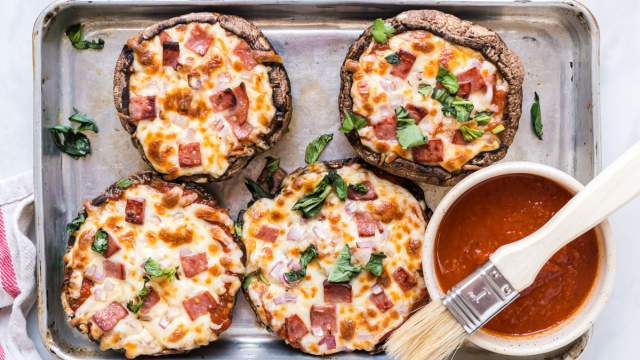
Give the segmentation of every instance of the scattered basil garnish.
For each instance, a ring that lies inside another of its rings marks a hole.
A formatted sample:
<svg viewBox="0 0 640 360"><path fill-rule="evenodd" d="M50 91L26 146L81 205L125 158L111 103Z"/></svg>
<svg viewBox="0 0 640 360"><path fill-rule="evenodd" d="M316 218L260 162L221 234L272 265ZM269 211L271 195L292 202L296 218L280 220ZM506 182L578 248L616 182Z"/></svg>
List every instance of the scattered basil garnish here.
<svg viewBox="0 0 640 360"><path fill-rule="evenodd" d="M362 194L366 194L369 190L368 186L366 184L362 183L357 183L359 184L353 184L349 185L349 188L358 193Z"/></svg>
<svg viewBox="0 0 640 360"><path fill-rule="evenodd" d="M129 178L122 178L115 183L116 187L123 190L126 189L131 186L134 182L134 181Z"/></svg>
<svg viewBox="0 0 640 360"><path fill-rule="evenodd" d="M433 86L423 83L418 85L418 93L424 96L429 96L433 90Z"/></svg>
<svg viewBox="0 0 640 360"><path fill-rule="evenodd" d="M484 112L479 112L474 115L474 119L477 123L479 125L487 125L490 121L492 118L493 113L489 111L482 111Z"/></svg>
<svg viewBox="0 0 640 360"><path fill-rule="evenodd" d="M347 196L348 191L348 187L346 183L342 177L333 170L333 171L329 173L331 182L335 188L336 192L337 195L340 200L345 200Z"/></svg>
<svg viewBox="0 0 640 360"><path fill-rule="evenodd" d="M70 26L66 29L65 33L69 39L72 45L76 49L102 49L104 46L104 40L100 38L97 41L95 40L88 41L83 38L82 29L82 25L78 23Z"/></svg>
<svg viewBox="0 0 640 360"><path fill-rule="evenodd" d="M459 89L459 84L456 76L444 67L440 66L437 74L436 79L451 95L456 94Z"/></svg>
<svg viewBox="0 0 640 360"><path fill-rule="evenodd" d="M365 266L365 270L366 270L375 276L380 276L382 273L382 260L387 257L386 256L383 252L379 252L375 253L372 253L368 262Z"/></svg>
<svg viewBox="0 0 640 360"><path fill-rule="evenodd" d="M543 139L543 126L541 116L541 110L539 101L539 97L537 93L538 92L534 92L534 101L531 107L530 114L531 112L531 119L534 132L537 137L541 140Z"/></svg>
<svg viewBox="0 0 640 360"><path fill-rule="evenodd" d="M245 275L243 280L242 287L244 290L248 289L252 281L256 278L260 281L266 284L270 284L267 278L263 275L260 269L257 270L249 273Z"/></svg>
<svg viewBox="0 0 640 360"><path fill-rule="evenodd" d="M107 251L108 245L108 235L104 230L100 229L98 229L95 234L94 237L91 247L92 250L99 253L103 255Z"/></svg>
<svg viewBox="0 0 640 360"><path fill-rule="evenodd" d="M378 18L374 21L371 33L375 41L379 43L386 43L391 36L395 33L395 29L392 25L385 23L383 19Z"/></svg>
<svg viewBox="0 0 640 360"><path fill-rule="evenodd" d="M331 179L329 175L325 175L325 176L316 187L313 192L302 197L293 205L292 210L300 210L305 218L310 218L318 214L321 209L324 202L330 193L331 191Z"/></svg>
<svg viewBox="0 0 640 360"><path fill-rule="evenodd" d="M248 189L252 196L253 201L255 201L262 198L272 198L275 196L262 188L258 183L251 179L247 177L245 179L245 185L247 189Z"/></svg>
<svg viewBox="0 0 640 360"><path fill-rule="evenodd" d="M75 129L78 131L92 131L98 134L98 130L97 126L92 118L86 114L80 112L74 108L74 112L68 119L72 122L79 124L79 126Z"/></svg>
<svg viewBox="0 0 640 360"><path fill-rule="evenodd" d="M83 212L79 213L73 220L66 225L65 229L68 235L70 235L77 231L84 222L86 219L86 214L83 210Z"/></svg>
<svg viewBox="0 0 640 360"><path fill-rule="evenodd" d="M267 156L266 158L267 180L267 184L271 190L272 186L273 187L274 180L273 175L277 172L280 167L280 159L275 157Z"/></svg>
<svg viewBox="0 0 640 360"><path fill-rule="evenodd" d="M127 304L127 307L132 313L137 314L143 306L145 298L148 296L151 290L147 285L149 279L145 279L142 289L139 290L134 300L130 300Z"/></svg>
<svg viewBox="0 0 640 360"><path fill-rule="evenodd" d="M336 283L347 282L356 276L362 271L362 267L358 266L351 265L351 253L348 245L344 245L344 246L340 253L336 259L336 263L330 271L327 281Z"/></svg>
<svg viewBox="0 0 640 360"><path fill-rule="evenodd" d="M505 127L501 124L499 124L499 125L495 127L490 131L494 134L498 134L505 130Z"/></svg>
<svg viewBox="0 0 640 360"><path fill-rule="evenodd" d="M344 116L344 120L340 129L339 130L340 132L347 133L355 129L357 130L362 128L362 127L366 126L367 122L365 118L351 112L345 111Z"/></svg>
<svg viewBox="0 0 640 360"><path fill-rule="evenodd" d="M177 268L162 268L159 262L152 258L148 258L145 262L143 267L146 274L150 279L164 277L170 280L177 276Z"/></svg>
<svg viewBox="0 0 640 360"><path fill-rule="evenodd" d="M472 102L456 96L451 104L454 109L455 115L454 115L458 121L465 122L469 120L474 107Z"/></svg>
<svg viewBox="0 0 640 360"><path fill-rule="evenodd" d="M425 144L427 140L419 128L416 124L414 119L410 117L408 111L404 107L400 106L395 108L395 111L397 123L397 127L396 136L403 149L407 149L413 147Z"/></svg>
<svg viewBox="0 0 640 360"><path fill-rule="evenodd" d="M88 115L80 113L74 107L74 112L68 119L72 122L80 125L76 127L61 124L50 127L49 130L53 138L55 146L61 151L71 156L76 159L91 153L91 147L90 142L86 135L83 134L82 131L92 131L97 133L98 129L93 120Z"/></svg>
<svg viewBox="0 0 640 360"><path fill-rule="evenodd" d="M320 156L321 153L332 140L333 138L333 134L324 134L319 137L315 139L307 145L305 152L305 163L310 164L316 162Z"/></svg>
<svg viewBox="0 0 640 360"><path fill-rule="evenodd" d="M299 262L300 266L300 270L293 270L284 274L287 281L291 283L303 279L306 275L306 271L308 264L318 256L316 247L312 243L302 252Z"/></svg>
<svg viewBox="0 0 640 360"><path fill-rule="evenodd" d="M466 142L470 142L482 136L484 132L482 130L469 127L465 125L464 125L459 128Z"/></svg>
<svg viewBox="0 0 640 360"><path fill-rule="evenodd" d="M245 210L241 210L238 214L236 220L234 224L234 231L237 239L241 239L244 223L243 217L245 212Z"/></svg>
<svg viewBox="0 0 640 360"><path fill-rule="evenodd" d="M393 53L386 56L385 59L389 64L395 65L400 63L400 58L398 54L399 53Z"/></svg>

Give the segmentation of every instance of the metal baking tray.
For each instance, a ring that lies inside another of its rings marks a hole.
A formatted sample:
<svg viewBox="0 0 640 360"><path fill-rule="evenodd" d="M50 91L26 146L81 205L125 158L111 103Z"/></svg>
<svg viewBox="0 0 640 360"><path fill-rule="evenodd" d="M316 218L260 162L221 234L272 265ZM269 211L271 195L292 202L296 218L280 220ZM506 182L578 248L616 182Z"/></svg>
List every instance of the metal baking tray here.
<svg viewBox="0 0 640 360"><path fill-rule="evenodd" d="M498 31L510 47L521 56L526 70L523 111L520 129L506 159L534 161L554 166L586 183L600 169L599 71L599 33L595 19L585 7L574 1L386 1L372 0L350 1L161 1L122 1L94 0L90 1L58 1L46 8L36 22L33 32L36 214L38 259L38 303L39 325L46 348L62 359L98 359L121 358L121 353L100 352L96 346L66 324L59 298L63 277L62 258L66 245L64 226L75 214L82 201L93 197L114 181L126 175L146 168L117 120L112 100L112 74L116 58L127 38L156 21L195 11L215 11L242 16L256 23L264 32L284 59L291 80L294 109L291 131L267 154L281 157L284 168L292 170L302 165L304 148L311 139L323 133L335 133L334 141L321 157L329 160L353 155L345 138L337 132L338 110L339 68L351 43L373 19L389 17L407 9L426 8L439 9ZM255 324L254 316L243 298L239 296L232 327L214 344L175 358L221 357L230 359L285 358L307 358ZM66 119L72 111L72 106L96 118L101 133L90 136L94 153L85 159L74 160L56 150L46 128ZM240 181L244 176L256 176L264 163L262 156L253 161L244 172L233 179L210 187L219 199L236 214L250 197ZM66 26L79 22L84 24L86 37L102 37L107 43L102 51L74 51L64 35ZM537 140L530 128L528 111L535 90L541 97L545 134L544 141ZM575 343L560 351L531 359L576 359L587 344L587 334ZM456 354L455 359L511 359L465 347ZM424 185L428 205L433 208L448 189ZM364 352L337 355L343 359L370 358Z"/></svg>

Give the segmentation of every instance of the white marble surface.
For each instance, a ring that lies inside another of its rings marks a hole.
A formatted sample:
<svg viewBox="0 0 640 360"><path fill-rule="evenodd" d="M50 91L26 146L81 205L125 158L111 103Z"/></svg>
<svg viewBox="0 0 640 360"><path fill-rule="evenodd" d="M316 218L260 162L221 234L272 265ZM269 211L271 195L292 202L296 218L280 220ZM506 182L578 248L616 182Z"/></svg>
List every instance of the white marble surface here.
<svg viewBox="0 0 640 360"><path fill-rule="evenodd" d="M640 103L637 99L640 80L640 65L637 58L640 54L640 44L638 28L640 21L640 3L636 0L587 0L587 4L598 19L601 33L601 102L603 157L605 166L640 138ZM0 88L0 107L2 113L0 127L0 177L5 177L32 168L33 156L31 30L36 17L50 0L3 0L0 4L0 43L5 47L0 58L0 78L4 84ZM637 276L640 272L640 242L638 236L637 224L640 219L640 200L636 200L610 218L618 246L618 270L613 297L596 324L593 338L583 359L587 360L604 359L636 359L639 331L635 329L636 324L640 324L640 281ZM30 326L34 339L39 340L35 323L35 316L30 316ZM50 359L49 355L43 352L43 358Z"/></svg>

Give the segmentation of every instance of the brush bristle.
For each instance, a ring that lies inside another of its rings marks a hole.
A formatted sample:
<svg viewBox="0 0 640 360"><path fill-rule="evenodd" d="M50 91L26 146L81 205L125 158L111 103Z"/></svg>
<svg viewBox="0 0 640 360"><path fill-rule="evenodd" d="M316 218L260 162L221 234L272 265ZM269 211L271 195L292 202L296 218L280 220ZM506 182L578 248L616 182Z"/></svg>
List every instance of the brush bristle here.
<svg viewBox="0 0 640 360"><path fill-rule="evenodd" d="M444 360L461 345L467 335L464 329L450 313L447 308L440 303L432 302L411 316L406 322L393 332L384 346L388 355L397 360Z"/></svg>

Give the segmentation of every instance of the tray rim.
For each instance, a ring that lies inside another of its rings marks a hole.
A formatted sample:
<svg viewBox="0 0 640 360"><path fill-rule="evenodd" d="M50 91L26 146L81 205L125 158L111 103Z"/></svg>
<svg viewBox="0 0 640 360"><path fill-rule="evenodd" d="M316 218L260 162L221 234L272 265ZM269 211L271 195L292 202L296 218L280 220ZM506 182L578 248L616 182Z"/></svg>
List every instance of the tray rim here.
<svg viewBox="0 0 640 360"><path fill-rule="evenodd" d="M41 11L34 23L32 34L33 100L33 149L35 209L36 262L37 306L38 329L44 346L50 354L61 359L76 359L62 350L53 339L46 323L47 314L46 310L47 296L45 273L43 211L42 138L43 134L42 121L42 47L45 34L52 21L61 13L71 8L77 7L143 5L166 6L214 6L218 5L231 6L253 6L266 5L279 6L307 4L321 4L326 7L341 5L388 5L390 0L326 0L322 1L306 0L222 0L215 2L204 0L54 0ZM590 36L591 52L591 95L592 133L593 149L591 159L595 176L602 168L602 153L600 105L600 29L596 17L586 5L578 0L451 0L444 1L434 0L395 0L393 6L413 6L436 7L448 6L456 8L489 6L544 7L564 9L576 13L584 22ZM593 330L588 330L577 344L582 346L572 358L562 356L564 360L578 360L589 345ZM571 348L568 352L576 350Z"/></svg>

